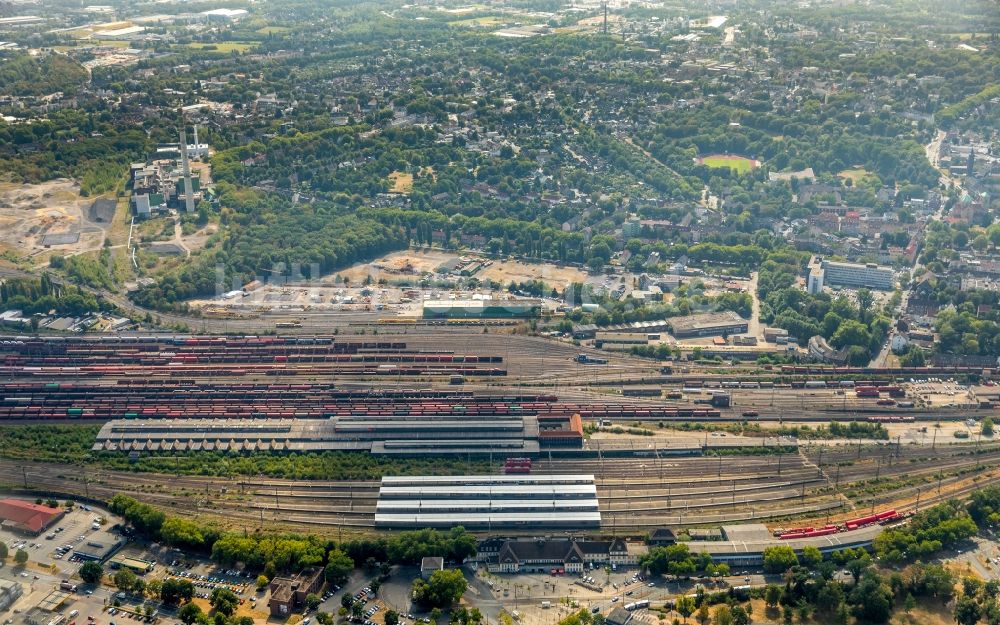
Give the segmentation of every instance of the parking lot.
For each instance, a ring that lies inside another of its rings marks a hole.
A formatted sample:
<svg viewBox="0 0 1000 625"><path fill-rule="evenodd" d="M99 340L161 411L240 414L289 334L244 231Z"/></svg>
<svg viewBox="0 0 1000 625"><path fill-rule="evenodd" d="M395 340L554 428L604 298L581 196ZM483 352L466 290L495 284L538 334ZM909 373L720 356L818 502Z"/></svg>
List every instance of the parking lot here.
<svg viewBox="0 0 1000 625"><path fill-rule="evenodd" d="M46 564L64 560L68 563L72 556L67 554L76 546L85 541L95 533L106 533L102 531L109 526L106 512L87 507L76 506L53 525L37 536L32 536L18 532L7 527L0 527L0 540L7 544L12 554L22 548L28 552L30 561ZM103 522L94 528L94 519L99 519Z"/></svg>

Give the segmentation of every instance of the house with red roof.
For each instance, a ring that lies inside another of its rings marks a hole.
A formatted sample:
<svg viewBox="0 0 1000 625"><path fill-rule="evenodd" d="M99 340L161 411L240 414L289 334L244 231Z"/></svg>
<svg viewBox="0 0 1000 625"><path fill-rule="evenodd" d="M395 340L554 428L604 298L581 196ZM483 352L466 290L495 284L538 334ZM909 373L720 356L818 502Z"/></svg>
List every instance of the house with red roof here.
<svg viewBox="0 0 1000 625"><path fill-rule="evenodd" d="M6 527L12 529L37 535L57 521L65 512L60 508L51 508L47 506L21 500L8 498L0 500L0 521Z"/></svg>

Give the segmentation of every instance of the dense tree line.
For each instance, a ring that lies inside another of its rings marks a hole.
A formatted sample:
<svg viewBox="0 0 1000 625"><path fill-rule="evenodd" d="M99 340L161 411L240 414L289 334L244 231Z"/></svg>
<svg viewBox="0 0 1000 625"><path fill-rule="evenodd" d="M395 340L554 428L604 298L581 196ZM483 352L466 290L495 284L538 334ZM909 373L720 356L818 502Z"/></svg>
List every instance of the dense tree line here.
<svg viewBox="0 0 1000 625"><path fill-rule="evenodd" d="M979 531L966 505L956 501L949 501L916 514L904 527L883 531L875 540L875 549L879 556L890 562L897 562L926 557L971 537Z"/></svg>
<svg viewBox="0 0 1000 625"><path fill-rule="evenodd" d="M96 298L91 294L71 285L56 284L46 273L38 278L9 278L0 283L0 307L7 309L19 309L24 315L47 314L51 311L61 314L78 316L100 311L106 309L106 304Z"/></svg>
<svg viewBox="0 0 1000 625"><path fill-rule="evenodd" d="M21 54L4 59L0 66L0 93L17 96L41 96L59 92L71 94L88 80L87 71L80 64L66 56L54 53L37 56Z"/></svg>
<svg viewBox="0 0 1000 625"><path fill-rule="evenodd" d="M149 505L124 495L116 495L109 503L109 510L121 516L142 536L176 547L210 554L213 560L229 568L239 563L272 579L277 573L299 570L308 566L326 566L325 576L332 581L344 578L357 563L376 562L395 564L417 564L426 556L439 556L451 561L460 562L476 553L476 538L458 526L446 532L428 529L398 533L388 538L376 537L352 540L339 545L315 535L281 534L247 534L240 532L226 532L213 525L205 525L193 520L170 516Z"/></svg>

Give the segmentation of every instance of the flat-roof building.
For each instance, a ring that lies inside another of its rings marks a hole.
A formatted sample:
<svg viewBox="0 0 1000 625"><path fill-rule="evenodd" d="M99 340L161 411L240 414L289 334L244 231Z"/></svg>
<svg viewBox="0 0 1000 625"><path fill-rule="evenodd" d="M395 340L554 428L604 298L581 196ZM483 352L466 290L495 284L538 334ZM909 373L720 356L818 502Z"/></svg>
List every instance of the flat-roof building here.
<svg viewBox="0 0 1000 625"><path fill-rule="evenodd" d="M73 550L74 555L83 560L89 560L101 562L105 562L110 558L120 549L125 545L125 540L104 528L100 530L90 533L85 541L76 544Z"/></svg>
<svg viewBox="0 0 1000 625"><path fill-rule="evenodd" d="M383 477L375 514L375 527L386 528L452 527L458 525L468 528L487 529L535 527L558 528L596 528L600 526L600 516L594 475L487 475L450 477L445 476Z"/></svg>
<svg viewBox="0 0 1000 625"><path fill-rule="evenodd" d="M892 290L894 286L894 274L892 269L872 263L865 264L838 262L823 260L821 264L823 271L821 284L872 288L882 290Z"/></svg>
<svg viewBox="0 0 1000 625"><path fill-rule="evenodd" d="M675 338L679 339L744 333L748 331L748 322L732 310L712 313L703 313L670 319L671 332Z"/></svg>
<svg viewBox="0 0 1000 625"><path fill-rule="evenodd" d="M20 583L4 579L0 579L0 612L3 612L11 608L14 604L23 594L23 589Z"/></svg>
<svg viewBox="0 0 1000 625"><path fill-rule="evenodd" d="M142 26L130 26L126 27L99 31L93 33L93 38L101 40L126 40L136 38L144 33L146 29Z"/></svg>
<svg viewBox="0 0 1000 625"><path fill-rule="evenodd" d="M124 568L140 575L150 572L155 568L155 562L133 557L121 555L113 558L109 563L111 569L116 569Z"/></svg>
<svg viewBox="0 0 1000 625"><path fill-rule="evenodd" d="M762 524L741 524L722 528L723 540L689 541L685 543L693 554L708 553L716 563L726 563L732 566L759 566L763 564L763 556L765 549L779 544L790 547L799 555L806 546L815 546L825 556L840 551L859 548L870 549L874 539L884 528L878 524L851 531L840 532L819 537L780 540L773 537L767 527Z"/></svg>
<svg viewBox="0 0 1000 625"><path fill-rule="evenodd" d="M270 596L268 604L271 615L277 617L287 617L297 608L303 605L307 596L315 593L321 588L323 581L323 568L307 568L292 577L275 577L269 584Z"/></svg>
<svg viewBox="0 0 1000 625"><path fill-rule="evenodd" d="M461 318L525 318L538 317L541 312L541 301L536 299L503 299L482 300L475 299L471 300L428 300L423 303L423 317L432 319Z"/></svg>

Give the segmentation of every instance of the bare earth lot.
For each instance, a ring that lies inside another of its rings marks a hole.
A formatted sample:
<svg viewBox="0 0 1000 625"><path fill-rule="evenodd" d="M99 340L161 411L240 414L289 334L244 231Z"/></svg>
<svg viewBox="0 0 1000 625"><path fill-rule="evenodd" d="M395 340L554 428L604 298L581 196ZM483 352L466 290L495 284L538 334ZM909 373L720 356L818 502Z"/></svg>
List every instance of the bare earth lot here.
<svg viewBox="0 0 1000 625"><path fill-rule="evenodd" d="M59 179L35 185L0 183L0 250L9 250L20 256L35 257L53 252L69 255L100 249L103 243L106 229L111 224L100 224L89 221L87 210L94 199L81 197L77 183L67 179Z"/></svg>
<svg viewBox="0 0 1000 625"><path fill-rule="evenodd" d="M405 276L418 276L424 273L433 273L435 269L451 259L463 258L487 260L474 254L462 254L441 250L409 250L391 253L370 263L356 265L337 273L355 282L360 281L370 274L375 281L383 277L389 280ZM481 281L493 280L506 284L512 281L520 282L539 279L549 285L560 289L570 282L584 282L587 278L586 272L573 267L562 267L548 263L528 264L513 260L500 261L498 260L473 275Z"/></svg>

